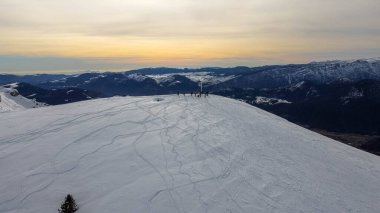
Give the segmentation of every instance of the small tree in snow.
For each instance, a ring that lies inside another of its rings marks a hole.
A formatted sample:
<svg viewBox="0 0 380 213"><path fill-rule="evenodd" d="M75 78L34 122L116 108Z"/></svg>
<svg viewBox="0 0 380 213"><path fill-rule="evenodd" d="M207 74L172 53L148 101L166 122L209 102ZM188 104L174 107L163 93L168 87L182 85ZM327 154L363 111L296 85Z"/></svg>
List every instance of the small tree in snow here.
<svg viewBox="0 0 380 213"><path fill-rule="evenodd" d="M58 210L59 213L73 213L77 211L79 209L73 197L71 196L73 195L68 194L65 199L65 201L61 204L61 208L59 209Z"/></svg>

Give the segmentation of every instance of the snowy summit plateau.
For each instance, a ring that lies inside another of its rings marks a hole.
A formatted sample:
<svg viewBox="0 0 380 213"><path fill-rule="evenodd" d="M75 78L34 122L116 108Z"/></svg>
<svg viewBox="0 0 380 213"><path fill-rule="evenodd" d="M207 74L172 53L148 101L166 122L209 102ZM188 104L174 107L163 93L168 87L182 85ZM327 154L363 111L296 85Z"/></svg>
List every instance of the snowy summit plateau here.
<svg viewBox="0 0 380 213"><path fill-rule="evenodd" d="M291 123L279 117L242 102L213 95L202 98L179 95L162 96L118 97L91 100L63 105L11 110L12 104L7 105L7 112L0 112L0 213L56 212L66 194L72 194L79 206L78 213L165 212L221 213L226 212L376 212L380 210L380 157L343 144ZM7 96L8 104L12 96Z"/></svg>

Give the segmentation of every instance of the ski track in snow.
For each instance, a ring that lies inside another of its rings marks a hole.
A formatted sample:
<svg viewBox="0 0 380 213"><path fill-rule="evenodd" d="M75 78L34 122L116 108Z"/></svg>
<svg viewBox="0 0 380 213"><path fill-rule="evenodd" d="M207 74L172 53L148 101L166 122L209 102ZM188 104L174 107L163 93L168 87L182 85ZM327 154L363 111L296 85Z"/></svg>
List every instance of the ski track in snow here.
<svg viewBox="0 0 380 213"><path fill-rule="evenodd" d="M60 120L64 120L66 118L59 119L52 122L46 125L40 129L30 132L24 134L16 135L12 138L7 140L2 140L0 137L0 145L6 144L9 143L16 143L25 141L26 139L29 140L36 138L38 138L46 134L54 132L58 132L69 126L76 125L80 125L85 122L93 120L97 118L101 118L107 116L112 116L117 114L124 110L124 111L129 109L127 108L117 109L117 108L128 106L135 103L136 102L131 102L133 103L128 103L124 105L119 106L115 106L104 110L93 113L85 113L74 118L70 120L59 123ZM114 111L110 111L114 109L118 110ZM85 118L84 121L80 119ZM95 116L91 115L95 114Z"/></svg>
<svg viewBox="0 0 380 213"><path fill-rule="evenodd" d="M380 197L380 161L378 157L341 144L287 122L283 119L242 103L215 96L198 97L162 96L163 101L154 101L154 97L114 98L76 103L32 111L28 114L22 113L36 123L35 127L16 134L0 135L0 167L10 174L0 174L0 212L18 212L55 211L65 193L79 194L80 212L102 212L102 192L105 204L109 204L113 212L209 212L325 212L338 211L369 212L380 207L374 200ZM102 179L106 170L114 171L113 167L125 169L119 172L125 175L125 180L121 175L112 176L112 180ZM304 170L313 165L317 171L322 172L320 181ZM53 118L46 123L37 123L38 117L46 113ZM7 123L17 124L13 115L0 122L0 128ZM337 176L350 174L354 174L340 183ZM64 113L70 107L77 107L76 113ZM358 194L342 198L344 191ZM94 188L98 181L106 183L104 187ZM116 159L125 158L131 160L115 164ZM87 177L85 171L97 174ZM89 186L81 185L81 181L88 182ZM129 191L140 187L141 191ZM243 116L251 111L254 115ZM348 186L355 182L359 186ZM367 187L366 182L373 185ZM90 179L82 180L85 176ZM300 145L303 149L297 150Z"/></svg>

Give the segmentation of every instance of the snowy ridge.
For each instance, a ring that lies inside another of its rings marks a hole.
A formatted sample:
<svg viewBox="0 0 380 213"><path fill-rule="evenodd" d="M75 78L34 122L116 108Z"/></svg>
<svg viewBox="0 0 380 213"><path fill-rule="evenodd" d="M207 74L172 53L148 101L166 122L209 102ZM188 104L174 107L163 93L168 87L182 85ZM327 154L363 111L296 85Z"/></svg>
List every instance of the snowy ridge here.
<svg viewBox="0 0 380 213"><path fill-rule="evenodd" d="M255 102L257 104L266 104L270 105L283 104L290 104L292 103L286 100L275 98L271 98L259 96L257 96Z"/></svg>
<svg viewBox="0 0 380 213"><path fill-rule="evenodd" d="M201 82L205 84L206 85L215 85L232 79L236 77L235 75L217 75L213 73L207 72L192 72L188 73L176 73L166 74L150 75L146 75L149 77L153 79L158 83L174 81L174 77L172 76L179 75L184 76L189 79L193 81L198 83Z"/></svg>
<svg viewBox="0 0 380 213"><path fill-rule="evenodd" d="M0 212L55 212L66 194L71 193L77 201L81 212L198 212L376 212L380 207L380 159L376 156L342 144L300 127L276 116L241 102L216 96L205 98L186 97L173 95L149 97L116 97L108 99L101 99L43 108L3 114L0 120Z"/></svg>
<svg viewBox="0 0 380 213"><path fill-rule="evenodd" d="M37 101L26 98L18 94L17 87L17 83L8 85L2 86L0 86L0 113L5 112L21 110L33 108L37 108L39 107L46 106L46 104L37 102Z"/></svg>
<svg viewBox="0 0 380 213"><path fill-rule="evenodd" d="M242 88L272 88L289 86L293 86L303 81L310 81L319 84L332 83L338 81L357 81L369 79L380 80L380 61L367 59L369 60L341 61L336 61L314 62L307 64L272 66L257 68L251 68L254 70L259 70L256 72L252 72L222 83L218 86Z"/></svg>

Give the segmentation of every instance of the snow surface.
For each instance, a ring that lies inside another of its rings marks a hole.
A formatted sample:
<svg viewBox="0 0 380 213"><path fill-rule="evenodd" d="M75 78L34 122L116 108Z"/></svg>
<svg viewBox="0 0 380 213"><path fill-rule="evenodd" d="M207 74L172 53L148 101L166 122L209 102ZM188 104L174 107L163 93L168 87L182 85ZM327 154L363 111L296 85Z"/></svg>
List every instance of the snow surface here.
<svg viewBox="0 0 380 213"><path fill-rule="evenodd" d="M191 80L192 81L197 82L201 82L206 85L213 85L227 81L232 79L236 77L235 75L226 75L228 76L222 75L218 75L208 72L191 72L189 73L174 73L168 74L150 75L146 75L149 77L153 79L159 84L165 82L169 82L174 80L174 75L179 75L184 76Z"/></svg>
<svg viewBox="0 0 380 213"><path fill-rule="evenodd" d="M0 113L5 112L21 110L32 108L43 107L41 106L46 106L46 104L37 102L37 101L20 96L22 95L12 96L10 93L13 91L17 91L16 88L17 88L17 84L11 84L6 86L10 88L2 87L0 85Z"/></svg>
<svg viewBox="0 0 380 213"><path fill-rule="evenodd" d="M67 193L73 194L79 206L79 213L130 212L216 212L360 212L377 212L380 208L380 158L335 141L300 127L283 119L242 102L216 96L206 98L182 97L172 96L147 97L116 97L0 114L0 212L56 212Z"/></svg>
<svg viewBox="0 0 380 213"><path fill-rule="evenodd" d="M127 75L128 80L129 79L134 80L138 82L143 82L146 78L147 80L147 77L143 75L139 74L131 74Z"/></svg>
<svg viewBox="0 0 380 213"><path fill-rule="evenodd" d="M259 96L257 96L255 102L257 104L265 104L269 105L286 104L290 104L293 103L286 100L275 98L271 98Z"/></svg>

